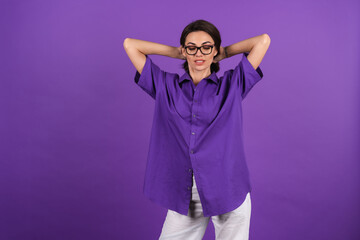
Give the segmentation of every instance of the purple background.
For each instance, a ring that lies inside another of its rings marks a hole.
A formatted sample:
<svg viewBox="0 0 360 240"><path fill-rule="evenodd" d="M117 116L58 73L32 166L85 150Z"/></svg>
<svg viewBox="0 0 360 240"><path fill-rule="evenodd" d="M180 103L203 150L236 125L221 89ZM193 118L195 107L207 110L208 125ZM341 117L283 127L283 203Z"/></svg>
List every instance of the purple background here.
<svg viewBox="0 0 360 240"><path fill-rule="evenodd" d="M144 198L142 190L154 108L154 101L134 83L135 69L123 48L123 40L128 37L177 46L183 28L194 19L205 19L217 26L222 36L224 46L264 33L269 34L272 42L260 66L265 75L243 102L245 148L253 187L250 235L251 240L360 239L360 126L360 111L359 50L360 34L359 1L212 1L202 2L148 1L49 1L1 1L0 74L0 139L0 239L49 239L54 240L91 239L158 239L167 210ZM182 74L181 60L151 55L155 63L166 71ZM235 67L241 58L241 54L220 62L219 78L227 70ZM204 239L214 239L214 230L211 220Z"/></svg>

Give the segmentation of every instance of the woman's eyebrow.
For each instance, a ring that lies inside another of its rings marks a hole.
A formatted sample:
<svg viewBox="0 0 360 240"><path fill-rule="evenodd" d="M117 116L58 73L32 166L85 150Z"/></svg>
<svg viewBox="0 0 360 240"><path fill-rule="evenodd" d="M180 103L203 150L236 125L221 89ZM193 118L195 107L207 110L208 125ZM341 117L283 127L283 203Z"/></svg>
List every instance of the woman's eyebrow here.
<svg viewBox="0 0 360 240"><path fill-rule="evenodd" d="M207 42L203 42L202 44L208 43L212 43L209 41L205 41ZM188 44L194 44L194 45L196 44L192 42L188 42Z"/></svg>

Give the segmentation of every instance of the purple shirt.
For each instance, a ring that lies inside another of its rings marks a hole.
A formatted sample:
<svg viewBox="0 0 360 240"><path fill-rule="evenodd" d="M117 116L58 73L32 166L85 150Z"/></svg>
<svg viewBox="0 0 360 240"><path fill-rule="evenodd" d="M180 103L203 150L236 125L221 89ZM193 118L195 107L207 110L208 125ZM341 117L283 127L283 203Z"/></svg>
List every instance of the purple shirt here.
<svg viewBox="0 0 360 240"><path fill-rule="evenodd" d="M255 71L247 58L248 53L244 53L243 57L236 67L225 72L219 79L214 71L209 77L203 79L195 86L188 73L184 73L181 77L177 74L164 71L157 66L148 55L141 75L137 70L134 79L137 84L155 100L155 109L149 147L143 190L144 195L155 203L184 215L188 214L192 191L192 173L194 175L202 206L205 217L223 214L233 210L240 206L245 199L247 193L252 190L243 145L242 112L242 101L257 82L262 79L263 74L259 66Z"/></svg>

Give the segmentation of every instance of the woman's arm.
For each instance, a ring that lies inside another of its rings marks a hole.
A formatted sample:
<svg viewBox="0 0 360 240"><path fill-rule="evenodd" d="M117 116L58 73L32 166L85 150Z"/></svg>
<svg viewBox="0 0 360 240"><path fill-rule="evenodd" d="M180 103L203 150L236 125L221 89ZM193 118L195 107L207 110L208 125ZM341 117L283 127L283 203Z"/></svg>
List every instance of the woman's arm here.
<svg viewBox="0 0 360 240"><path fill-rule="evenodd" d="M179 48L166 45L158 43L142 40L130 38L126 38L123 43L123 46L128 56L139 73L141 73L146 61L146 55L154 54L166 56L179 59L183 59Z"/></svg>
<svg viewBox="0 0 360 240"><path fill-rule="evenodd" d="M250 38L246 39L242 41L235 43L224 48L225 52L227 53L227 57L230 57L240 53L249 52L249 56L248 54L247 58L255 70L259 66L270 44L270 38L268 34L263 34Z"/></svg>

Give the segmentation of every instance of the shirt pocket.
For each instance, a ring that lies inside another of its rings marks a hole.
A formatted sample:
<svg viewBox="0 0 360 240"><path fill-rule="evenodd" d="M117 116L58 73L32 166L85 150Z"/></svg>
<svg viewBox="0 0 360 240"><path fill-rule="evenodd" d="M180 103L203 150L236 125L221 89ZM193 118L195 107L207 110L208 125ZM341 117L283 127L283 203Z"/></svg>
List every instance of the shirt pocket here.
<svg viewBox="0 0 360 240"><path fill-rule="evenodd" d="M219 95L215 95L207 97L203 99L202 104L200 104L200 107L201 111L198 111L202 114L199 117L204 123L209 124L213 122L216 118L221 109L224 98L223 94L217 94Z"/></svg>

